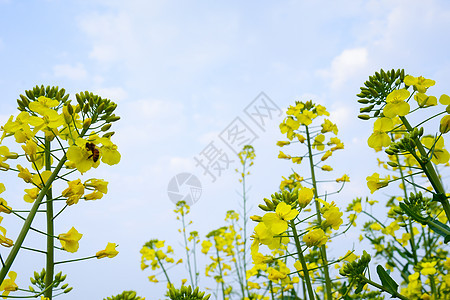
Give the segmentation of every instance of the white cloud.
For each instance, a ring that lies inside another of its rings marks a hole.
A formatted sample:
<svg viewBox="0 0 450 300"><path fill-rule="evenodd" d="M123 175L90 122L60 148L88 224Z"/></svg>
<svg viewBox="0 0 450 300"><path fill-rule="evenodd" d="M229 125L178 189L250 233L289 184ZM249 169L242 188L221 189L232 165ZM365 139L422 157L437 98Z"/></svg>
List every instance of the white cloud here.
<svg viewBox="0 0 450 300"><path fill-rule="evenodd" d="M53 68L53 72L55 77L65 77L72 80L82 80L87 78L87 72L83 64L79 63L78 62L75 66L68 64L63 64L55 65Z"/></svg>
<svg viewBox="0 0 450 300"><path fill-rule="evenodd" d="M94 94L96 94L102 97L102 98L106 98L110 99L116 103L118 103L124 100L128 97L128 93L121 87L105 87L103 88L98 88L94 89Z"/></svg>
<svg viewBox="0 0 450 300"><path fill-rule="evenodd" d="M341 104L335 105L335 107L330 112L330 118L333 122L337 124L338 128L341 129L348 127L349 124L355 124L355 118L357 122L358 121L354 116L354 112L351 111L351 108L340 103Z"/></svg>
<svg viewBox="0 0 450 300"><path fill-rule="evenodd" d="M129 117L124 119L120 132L116 133L120 139L120 143L124 145L133 145L132 148L143 149L147 149L148 145L152 145L157 141L160 143L166 143L168 139L172 139L181 135L185 129L184 105L182 103L173 101L165 101L157 99L144 99L136 101L123 103L120 115Z"/></svg>
<svg viewBox="0 0 450 300"><path fill-rule="evenodd" d="M360 48L346 49L332 60L331 65L328 69L324 70L318 70L318 75L323 77L326 79L331 80L331 89L338 89L355 76L359 74L364 70L368 63L368 49L360 47Z"/></svg>
<svg viewBox="0 0 450 300"><path fill-rule="evenodd" d="M119 59L123 59L129 55L132 57L134 52L132 49L138 47L139 43L134 39L135 31L132 27L132 22L130 17L127 13L111 14L112 13L104 14L93 13L88 16L84 15L80 18L78 23L81 28L89 37L93 42L92 49L89 55L92 58L101 62L113 62Z"/></svg>

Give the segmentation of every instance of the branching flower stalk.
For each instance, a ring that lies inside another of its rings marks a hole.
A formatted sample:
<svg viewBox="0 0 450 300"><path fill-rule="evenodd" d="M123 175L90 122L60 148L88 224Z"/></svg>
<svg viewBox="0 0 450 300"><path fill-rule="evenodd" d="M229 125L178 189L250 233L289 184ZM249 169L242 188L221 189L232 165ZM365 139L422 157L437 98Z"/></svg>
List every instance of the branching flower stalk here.
<svg viewBox="0 0 450 300"><path fill-rule="evenodd" d="M5 138L14 137L17 143L22 144L23 154L11 153L7 146L0 146L0 164L2 170L18 172L18 177L34 187L25 191L24 201L33 204L30 210L15 210L9 207L3 198L0 202L0 212L10 213L25 221L15 242L4 237L3 246L12 247L10 252L0 271L0 281L6 297L10 291L25 291L35 297L42 295L51 300L55 291L60 291L58 285L66 278L59 273L54 276L55 258L55 248L73 253L77 251L79 246L78 242L82 235L73 227L66 233L55 235L54 220L68 206L78 203L79 199L92 200L100 199L107 191L107 182L100 179L90 179L82 183L80 179L70 181L67 177L76 170L83 174L93 167L96 168L101 162L111 165L117 164L121 158L116 146L109 140L114 132L106 132L119 117L113 114L117 104L88 92L76 94L78 104L73 106L64 90L57 87L36 87L25 92L26 96L20 95L18 102L20 112L17 117L11 116L5 125L0 128L3 132L0 140L0 144ZM31 286L28 291L13 285L16 273L10 270L21 248L34 251L45 255L45 267L40 275L31 280L41 291L36 291ZM46 251L22 246L30 229L46 237ZM46 212L46 231L31 227L37 212ZM35 173L19 165L12 169L5 160L26 158ZM106 249L98 252L93 257L99 258L116 256L115 243L109 243ZM70 186L55 198L52 184L58 179L66 182ZM66 200L66 205L55 216L54 207L58 200ZM64 283L62 293L68 293L73 289ZM71 171L59 176L61 169L70 169ZM61 241L61 247L55 247L55 238ZM52 148L52 142L55 138L58 143L57 148ZM4 191L4 185L0 183L0 193ZM53 167L53 160L57 160L57 165ZM97 135L101 132L105 132L102 137ZM84 194L85 189L93 192ZM26 218L19 213L27 213ZM62 140L69 145L64 147ZM2 233L6 233L6 229L2 228ZM12 297L26 297L30 296L8 296ZM92 129L101 126L100 130ZM10 279L4 278L10 275ZM69 260L78 261L83 259Z"/></svg>
<svg viewBox="0 0 450 300"><path fill-rule="evenodd" d="M368 146L378 151L384 149L390 160L383 166L388 170L396 171L401 175L391 180L389 176L382 178L377 172L367 178L367 185L372 193L391 184L397 180L401 180L402 197L392 197L385 205L390 208L388 218L393 222L383 225L377 223L369 222L364 225L366 235L377 251L375 256L380 256L387 259L386 267L393 271L399 271L404 281L399 293L399 286L381 266L377 265L377 272L382 284L364 281L379 289L401 299L447 299L450 295L450 290L444 282L448 275L448 251L442 243L450 242L450 229L449 225L450 209L448 198L438 173L438 165L448 166L450 155L445 148L444 135L450 131L450 97L444 93L439 98L427 94L429 88L436 84L434 80L406 75L404 70L381 70L367 80L361 90L358 102L370 105L360 109L360 118L366 120L375 117L374 130L368 141ZM410 115L424 113L423 121L414 126L409 122ZM441 116L438 132L429 121ZM427 181L422 183L414 178L424 174ZM444 112L437 103L446 106ZM431 134L424 133L431 129ZM407 249L408 241L411 250Z"/></svg>
<svg viewBox="0 0 450 300"><path fill-rule="evenodd" d="M300 281L298 277L289 277L293 274L299 274L302 278L304 298L312 300L316 298L315 294L321 294L324 299L333 299L334 295L339 296L339 291L332 288L339 286L340 282L332 283L329 266L337 261L330 263L327 257L325 244L338 234L331 235L333 230L338 230L343 222L341 212L334 202L329 203L321 198L315 168L328 172L334 170L328 165L320 165L332 155L335 150L343 149L343 143L336 137L332 137L326 142L325 134L330 133L337 134L337 126L328 119L324 119L321 125L315 127L312 132L310 126L317 117L330 115L323 106L312 103L312 101L302 102L297 101L294 105L289 107L287 111L287 117L280 125L281 132L286 135L289 141L280 141L276 144L281 147L296 143L306 144L306 154L301 156L292 156L280 151L278 158L289 160L296 164L301 164L302 160L307 159L310 176L307 181L296 172L283 180L280 186L281 192L271 195L271 199L264 199L265 203L258 206L266 213L261 217L253 215L252 219L258 223L252 236L254 240L251 247L255 268L262 271L267 266L268 279L273 283L280 283L280 289L277 294L282 297L287 294L294 296L302 293L295 290L294 285ZM323 196L331 195L339 192L345 182L350 179L345 175L332 181L342 184L336 192L325 192ZM265 245L272 250L272 255L264 255L259 252L259 244ZM320 161L314 162L315 155L321 155ZM315 206L315 211L310 213L309 205ZM318 290L314 292L314 285L321 285ZM298 272L291 272L292 265ZM292 263L291 259L298 256L297 260ZM309 253L303 253L309 248Z"/></svg>
<svg viewBox="0 0 450 300"><path fill-rule="evenodd" d="M247 293L248 298L250 294L246 277L247 271L247 253L248 249L247 238L247 225L248 221L247 200L247 194L246 177L251 174L248 170L254 163L255 153L254 148L250 145L246 145L240 153L238 154L242 168L241 177L242 188L243 212L242 211L243 219L243 244L242 259L237 260L242 263L243 267L243 273L239 274L240 282L242 293L242 297L246 297L245 296L244 288ZM239 250L237 253L238 257L241 253Z"/></svg>
<svg viewBox="0 0 450 300"><path fill-rule="evenodd" d="M317 182L316 182L314 162L312 152L313 154L313 150L311 144L311 137L309 131L308 125L305 125L306 136L308 151L310 171L311 173L312 184L314 195L317 220L317 224L322 224L322 219L319 200ZM322 245L320 248L320 252L322 257L324 277L325 277L325 287L327 298L328 300L332 300L331 278L330 278L328 266L328 262L326 250L326 246Z"/></svg>
<svg viewBox="0 0 450 300"><path fill-rule="evenodd" d="M194 271L192 270L190 249L188 245L188 239L186 235L186 230L187 226L185 220L185 215L189 213L190 209L190 208L186 203L185 201L180 201L177 205L178 209L174 211L178 213L181 215L182 228L181 231L183 235L185 252L186 254L186 260L187 262L189 275L191 284L194 289L198 286L198 275L196 271L196 265L194 265ZM194 256L195 254L195 249L193 249L194 251ZM194 242L194 247L195 245L195 240Z"/></svg>

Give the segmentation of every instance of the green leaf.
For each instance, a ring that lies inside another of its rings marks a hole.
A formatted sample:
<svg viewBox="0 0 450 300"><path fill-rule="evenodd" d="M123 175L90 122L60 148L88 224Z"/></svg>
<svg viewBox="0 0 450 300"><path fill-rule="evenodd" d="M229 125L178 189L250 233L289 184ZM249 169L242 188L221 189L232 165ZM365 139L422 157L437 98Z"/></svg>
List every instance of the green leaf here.
<svg viewBox="0 0 450 300"><path fill-rule="evenodd" d="M446 243L447 244L450 240L450 227L447 225L437 220L431 220L427 225L435 232L440 235L444 237L444 243Z"/></svg>
<svg viewBox="0 0 450 300"><path fill-rule="evenodd" d="M378 265L377 268L377 272L382 284L387 290L391 295L395 295L397 293L398 285L386 271L381 265Z"/></svg>

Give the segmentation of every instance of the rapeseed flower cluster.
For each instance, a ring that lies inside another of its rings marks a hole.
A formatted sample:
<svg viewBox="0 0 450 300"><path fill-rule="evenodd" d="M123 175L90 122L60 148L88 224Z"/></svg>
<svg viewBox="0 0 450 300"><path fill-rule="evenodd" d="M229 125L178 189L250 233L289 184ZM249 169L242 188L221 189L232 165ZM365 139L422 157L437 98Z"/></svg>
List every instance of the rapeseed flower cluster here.
<svg viewBox="0 0 450 300"><path fill-rule="evenodd" d="M0 127L0 170L17 173L18 177L26 184L23 197L27 210L16 209L20 204L14 199L14 205L9 206L5 199L0 198L0 212L22 218L23 228L15 241L6 237L6 229L0 226L0 244L11 249L8 257L0 270L1 289L4 296L19 289L13 284L17 274L10 270L26 236L31 228L46 238L46 251L40 250L43 246L35 246L39 249L27 248L45 255L47 268L44 276L35 276L31 283L41 289L41 294L33 288L24 291L28 293L28 297L52 298L53 292L69 293L72 288L66 284L59 288L58 284L63 280L61 274L54 275L55 265L67 262L67 261L54 262L54 250L63 250L74 254L79 248L79 242L83 235L73 227L66 233L56 234L55 221L67 207L77 204L80 199L91 200L101 199L107 191L107 182L101 179L91 179L85 180L69 178L75 168L82 174L93 168L98 167L101 162L111 165L117 164L120 160L120 155L110 138L115 132L108 132L112 123L120 119L113 114L117 104L88 92L84 92L76 95L76 104L73 104L65 90L54 87L37 86L31 90L26 91L17 102L20 113L16 116L10 116L6 123ZM74 261L94 258L113 257L117 255L116 244L108 243L106 249L99 251L93 256L69 260ZM38 212L45 212L47 216L47 227L45 231L31 226L34 218ZM63 192L58 192L53 183L57 180L64 180L67 185ZM0 194L6 190L4 184L0 183ZM55 246L55 240L59 240L61 247ZM11 160L22 160L14 165ZM66 200L62 207L60 200ZM65 168L66 174L60 175ZM5 279L8 273L11 279ZM10 151L14 148L17 152Z"/></svg>

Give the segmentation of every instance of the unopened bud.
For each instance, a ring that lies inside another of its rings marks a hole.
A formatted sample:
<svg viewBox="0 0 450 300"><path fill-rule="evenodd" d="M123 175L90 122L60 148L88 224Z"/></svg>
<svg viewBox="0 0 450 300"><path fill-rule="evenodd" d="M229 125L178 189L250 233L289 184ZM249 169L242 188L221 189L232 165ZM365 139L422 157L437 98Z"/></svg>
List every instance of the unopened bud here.
<svg viewBox="0 0 450 300"><path fill-rule="evenodd" d="M108 124L107 124L101 127L101 131L106 131L110 129L111 125L110 123Z"/></svg>
<svg viewBox="0 0 450 300"><path fill-rule="evenodd" d="M387 164L392 167L398 167L398 164L394 162L390 161L388 161Z"/></svg>
<svg viewBox="0 0 450 300"><path fill-rule="evenodd" d="M260 222L262 221L262 217L257 215L252 216L250 218L251 220L256 222Z"/></svg>
<svg viewBox="0 0 450 300"><path fill-rule="evenodd" d="M259 203L258 207L263 210L266 211L273 211L266 206L261 204L260 204Z"/></svg>
<svg viewBox="0 0 450 300"><path fill-rule="evenodd" d="M389 149L385 149L385 153L387 153L389 155L394 155L395 153L392 149L388 148Z"/></svg>
<svg viewBox="0 0 450 300"><path fill-rule="evenodd" d="M448 133L446 132L450 131L450 115L447 115L443 117L440 122L440 126L439 131L443 134Z"/></svg>
<svg viewBox="0 0 450 300"><path fill-rule="evenodd" d="M83 113L86 114L89 112L90 107L88 103L86 103L83 108Z"/></svg>
<svg viewBox="0 0 450 300"><path fill-rule="evenodd" d="M358 118L364 120L369 120L370 118L370 116L365 114L360 114L362 115L358 115Z"/></svg>
<svg viewBox="0 0 450 300"><path fill-rule="evenodd" d="M83 123L83 129L88 129L91 124L92 121L91 118L87 118Z"/></svg>
<svg viewBox="0 0 450 300"><path fill-rule="evenodd" d="M67 105L68 113L71 115L73 115L74 112L73 107L70 103Z"/></svg>

